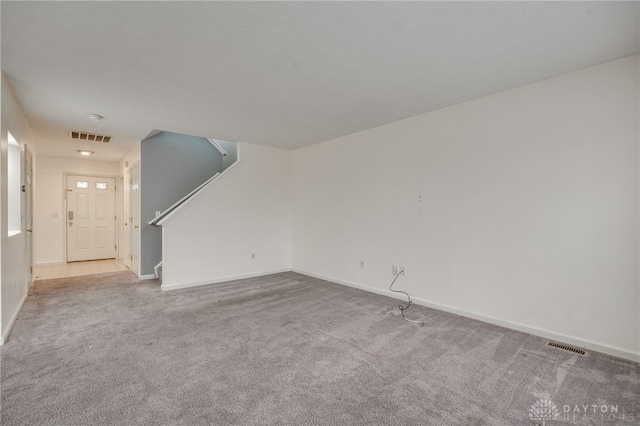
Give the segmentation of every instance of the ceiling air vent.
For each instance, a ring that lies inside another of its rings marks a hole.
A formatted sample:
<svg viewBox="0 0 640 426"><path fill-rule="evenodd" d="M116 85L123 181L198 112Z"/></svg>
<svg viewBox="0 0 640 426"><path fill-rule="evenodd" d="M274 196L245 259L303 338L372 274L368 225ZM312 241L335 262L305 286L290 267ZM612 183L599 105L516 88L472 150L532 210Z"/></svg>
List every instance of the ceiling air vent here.
<svg viewBox="0 0 640 426"><path fill-rule="evenodd" d="M572 346L556 342L551 341L547 341L545 345L556 348L575 354L583 356L588 356L588 352L585 351L581 349L573 347Z"/></svg>
<svg viewBox="0 0 640 426"><path fill-rule="evenodd" d="M76 139L80 140L100 142L108 143L113 138L110 136L98 135L96 134L78 131L69 131L69 134L72 139Z"/></svg>

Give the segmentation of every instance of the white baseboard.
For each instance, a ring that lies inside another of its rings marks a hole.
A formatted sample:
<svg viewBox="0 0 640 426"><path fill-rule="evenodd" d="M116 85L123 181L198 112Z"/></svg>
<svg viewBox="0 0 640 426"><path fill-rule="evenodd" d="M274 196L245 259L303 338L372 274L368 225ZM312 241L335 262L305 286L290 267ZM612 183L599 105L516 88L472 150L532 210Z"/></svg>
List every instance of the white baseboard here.
<svg viewBox="0 0 640 426"><path fill-rule="evenodd" d="M63 261L40 261L42 262L37 262L36 261L35 266L42 266L57 265L61 265L67 263Z"/></svg>
<svg viewBox="0 0 640 426"><path fill-rule="evenodd" d="M148 280L155 279L158 277L154 274L149 274L145 275L141 275L139 276L139 280Z"/></svg>
<svg viewBox="0 0 640 426"><path fill-rule="evenodd" d="M3 345L7 341L12 328L27 299L28 297L28 293L26 293L21 300L17 308L11 318L7 326L3 331L0 340L0 345Z"/></svg>
<svg viewBox="0 0 640 426"><path fill-rule="evenodd" d="M150 274L144 275L139 276L139 280L148 280L155 279L159 278L158 269L162 264L162 260L161 262L157 264L154 268L154 274Z"/></svg>
<svg viewBox="0 0 640 426"><path fill-rule="evenodd" d="M188 288L224 282L242 279L245 279L286 272L290 272L292 270L289 268L275 270L263 271L255 273L238 275L199 281L190 282L186 282L168 285L164 283L162 284L161 288L163 291L167 291Z"/></svg>
<svg viewBox="0 0 640 426"><path fill-rule="evenodd" d="M420 305L492 324L552 340L558 341L591 350L640 363L640 353L633 352L620 348L569 335L514 322L496 318L473 312L463 310L447 305L429 301L424 299L412 297L413 302ZM302 274L373 293L404 300L401 296L389 290L382 290L375 288L342 280L337 278L293 268L292 271Z"/></svg>

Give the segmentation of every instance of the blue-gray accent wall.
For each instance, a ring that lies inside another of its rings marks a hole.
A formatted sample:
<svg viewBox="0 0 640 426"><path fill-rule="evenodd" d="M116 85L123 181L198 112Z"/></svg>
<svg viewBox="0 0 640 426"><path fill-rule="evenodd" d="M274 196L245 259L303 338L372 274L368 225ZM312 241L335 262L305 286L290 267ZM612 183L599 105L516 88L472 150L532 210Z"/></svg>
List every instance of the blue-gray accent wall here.
<svg viewBox="0 0 640 426"><path fill-rule="evenodd" d="M140 176L141 198L141 221L140 271L141 275L149 275L154 273L154 268L162 259L162 228L147 223L155 217L155 212L165 210L215 174L223 171L223 157L211 144L207 139L198 137L168 132L161 132L141 142L141 163Z"/></svg>

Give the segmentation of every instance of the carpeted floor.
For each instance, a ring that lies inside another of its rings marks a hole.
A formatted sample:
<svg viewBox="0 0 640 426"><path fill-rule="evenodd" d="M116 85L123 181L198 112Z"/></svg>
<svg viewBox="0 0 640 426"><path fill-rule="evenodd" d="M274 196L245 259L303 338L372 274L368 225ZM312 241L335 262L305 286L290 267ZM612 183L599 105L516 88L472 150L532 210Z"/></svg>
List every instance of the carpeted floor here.
<svg viewBox="0 0 640 426"><path fill-rule="evenodd" d="M544 339L423 307L413 306L407 314L427 320L424 327L401 320L396 300L293 273L287 273L166 293L153 281L139 282L129 271L106 274L38 281L1 352L1 424L6 425L31 424L81 425L97 424L334 425L533 425L537 424L640 425L640 364L595 353L582 357L544 346ZM557 411L543 409L548 400L554 403Z"/></svg>

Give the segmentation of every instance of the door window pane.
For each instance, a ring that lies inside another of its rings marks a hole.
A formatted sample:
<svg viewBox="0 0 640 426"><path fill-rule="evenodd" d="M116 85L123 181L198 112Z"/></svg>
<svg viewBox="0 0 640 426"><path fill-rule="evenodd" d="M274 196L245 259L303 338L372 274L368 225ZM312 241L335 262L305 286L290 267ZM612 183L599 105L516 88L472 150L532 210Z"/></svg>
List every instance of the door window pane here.
<svg viewBox="0 0 640 426"><path fill-rule="evenodd" d="M86 181L77 181L76 183L76 187L80 189L87 189L88 187L88 182Z"/></svg>
<svg viewBox="0 0 640 426"><path fill-rule="evenodd" d="M96 189L106 190L107 188L107 183L105 182L96 182Z"/></svg>

